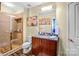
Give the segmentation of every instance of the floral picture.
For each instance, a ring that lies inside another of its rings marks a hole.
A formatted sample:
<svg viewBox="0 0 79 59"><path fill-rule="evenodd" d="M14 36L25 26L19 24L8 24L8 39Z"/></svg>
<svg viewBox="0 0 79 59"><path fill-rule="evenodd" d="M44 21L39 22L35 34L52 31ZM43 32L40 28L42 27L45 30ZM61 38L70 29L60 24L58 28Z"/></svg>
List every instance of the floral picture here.
<svg viewBox="0 0 79 59"><path fill-rule="evenodd" d="M28 17L27 21L27 25L30 26L37 26L37 16L32 16L34 17Z"/></svg>

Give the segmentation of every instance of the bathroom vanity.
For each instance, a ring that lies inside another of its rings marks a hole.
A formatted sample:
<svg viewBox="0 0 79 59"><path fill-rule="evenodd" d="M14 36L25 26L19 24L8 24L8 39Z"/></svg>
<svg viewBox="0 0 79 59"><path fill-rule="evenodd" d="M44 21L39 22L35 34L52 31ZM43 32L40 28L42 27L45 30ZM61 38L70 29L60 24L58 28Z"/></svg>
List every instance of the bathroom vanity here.
<svg viewBox="0 0 79 59"><path fill-rule="evenodd" d="M56 56L57 55L57 51L58 39L57 37L53 37L52 39L52 37L48 38L50 37L45 37L39 36L41 37L37 36L39 37L35 36L33 36L32 39L32 54L38 56Z"/></svg>

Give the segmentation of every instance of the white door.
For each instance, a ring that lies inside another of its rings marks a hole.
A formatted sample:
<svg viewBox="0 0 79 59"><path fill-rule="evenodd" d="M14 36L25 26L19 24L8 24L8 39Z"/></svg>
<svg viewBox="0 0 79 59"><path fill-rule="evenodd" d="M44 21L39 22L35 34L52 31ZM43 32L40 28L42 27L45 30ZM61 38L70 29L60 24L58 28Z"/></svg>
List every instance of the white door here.
<svg viewBox="0 0 79 59"><path fill-rule="evenodd" d="M79 48L79 3L71 3L67 6L69 7L68 10L68 42L69 46L68 55L73 56L79 56L79 50L78 52Z"/></svg>

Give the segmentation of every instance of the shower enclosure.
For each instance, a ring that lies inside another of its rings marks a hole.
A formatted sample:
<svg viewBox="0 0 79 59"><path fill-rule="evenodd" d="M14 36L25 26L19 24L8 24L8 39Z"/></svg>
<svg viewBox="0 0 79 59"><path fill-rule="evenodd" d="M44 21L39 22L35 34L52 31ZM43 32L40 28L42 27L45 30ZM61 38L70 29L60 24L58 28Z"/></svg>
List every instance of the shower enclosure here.
<svg viewBox="0 0 79 59"><path fill-rule="evenodd" d="M18 47L22 45L22 34L23 36L22 31L22 18L18 18L16 19L15 17L11 16L8 14L4 13L0 13L0 54L3 54L9 51Z"/></svg>

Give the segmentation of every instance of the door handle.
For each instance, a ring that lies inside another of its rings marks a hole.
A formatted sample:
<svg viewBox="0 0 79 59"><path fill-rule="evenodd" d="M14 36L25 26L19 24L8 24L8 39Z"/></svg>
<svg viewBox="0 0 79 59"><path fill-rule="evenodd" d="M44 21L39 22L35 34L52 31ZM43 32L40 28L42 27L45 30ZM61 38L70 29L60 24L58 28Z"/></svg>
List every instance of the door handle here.
<svg viewBox="0 0 79 59"><path fill-rule="evenodd" d="M68 39L69 41L74 42L72 39Z"/></svg>

